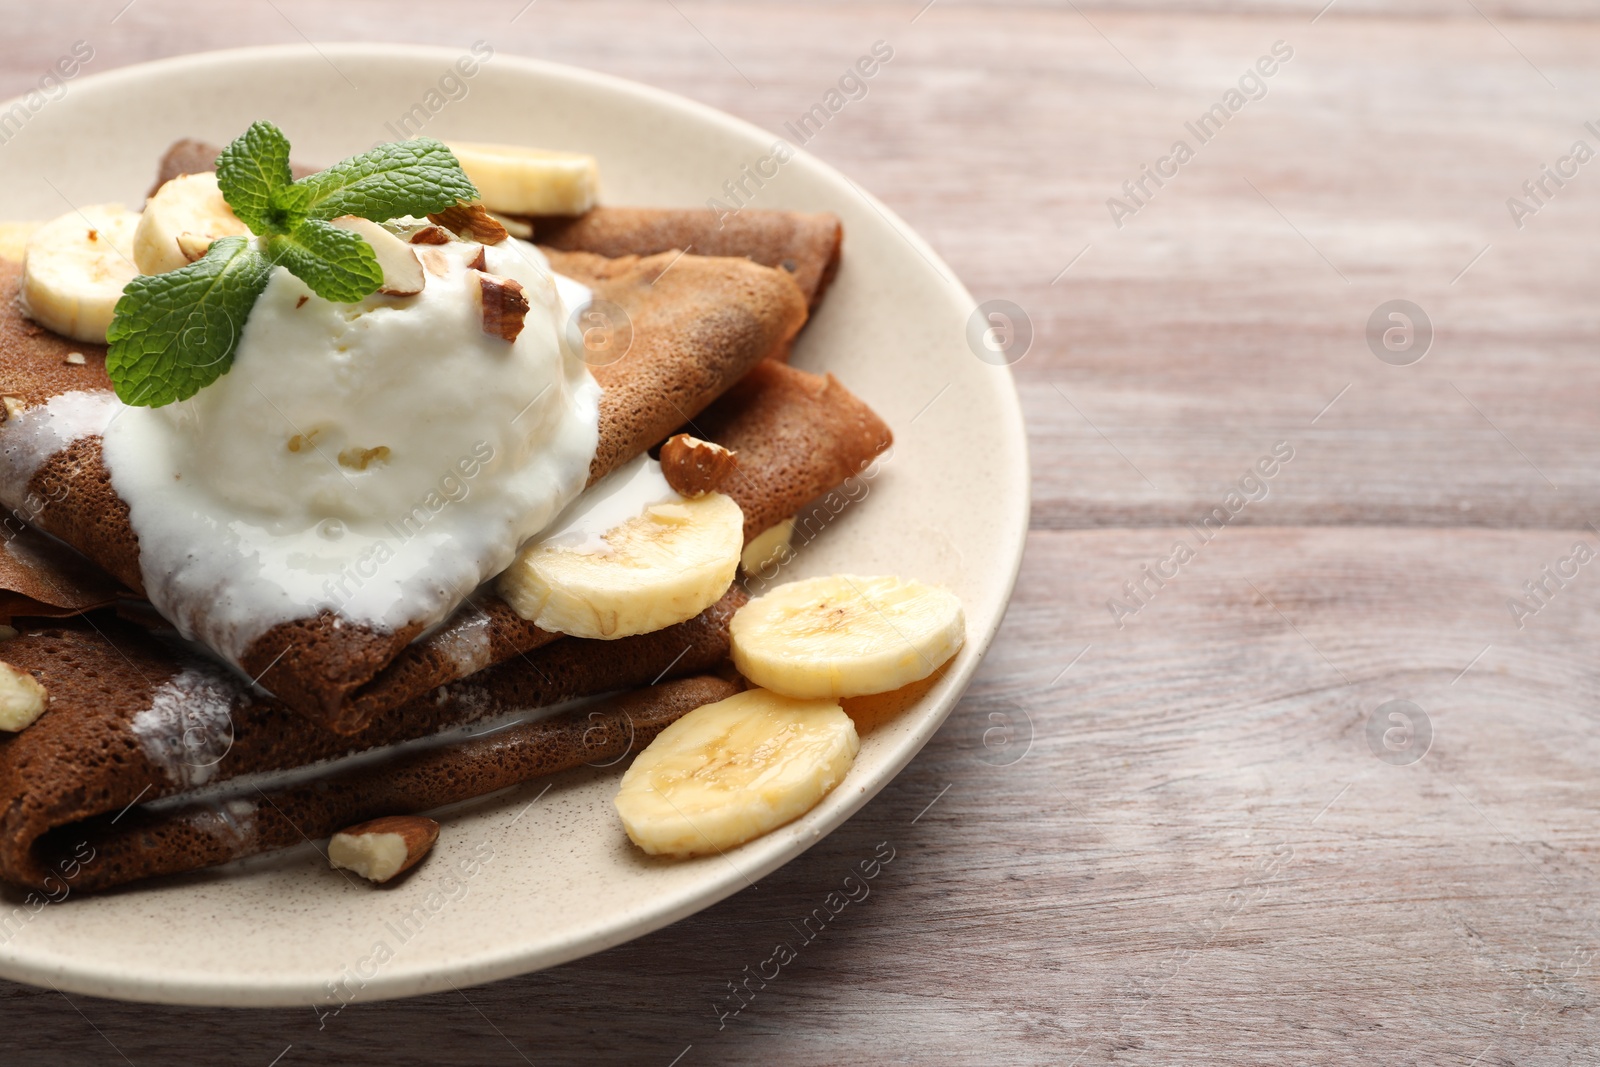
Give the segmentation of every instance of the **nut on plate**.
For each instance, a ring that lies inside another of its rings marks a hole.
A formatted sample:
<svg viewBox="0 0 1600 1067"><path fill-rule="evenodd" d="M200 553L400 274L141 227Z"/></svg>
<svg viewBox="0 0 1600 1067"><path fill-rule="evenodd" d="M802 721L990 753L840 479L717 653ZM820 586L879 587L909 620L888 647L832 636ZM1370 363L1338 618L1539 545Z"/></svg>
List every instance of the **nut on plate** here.
<svg viewBox="0 0 1600 1067"><path fill-rule="evenodd" d="M437 839L440 827L437 821L422 816L408 815L383 817L352 826L332 836L328 853L331 867L350 870L372 882L383 883L413 866L425 856Z"/></svg>
<svg viewBox="0 0 1600 1067"><path fill-rule="evenodd" d="M0 730L12 732L20 731L30 725L42 715L48 705L48 692L33 676L6 663L0 661Z"/></svg>
<svg viewBox="0 0 1600 1067"><path fill-rule="evenodd" d="M671 488L685 497L698 497L717 490L737 468L737 454L723 446L684 434L678 434L667 440L660 450L660 461L663 475Z"/></svg>

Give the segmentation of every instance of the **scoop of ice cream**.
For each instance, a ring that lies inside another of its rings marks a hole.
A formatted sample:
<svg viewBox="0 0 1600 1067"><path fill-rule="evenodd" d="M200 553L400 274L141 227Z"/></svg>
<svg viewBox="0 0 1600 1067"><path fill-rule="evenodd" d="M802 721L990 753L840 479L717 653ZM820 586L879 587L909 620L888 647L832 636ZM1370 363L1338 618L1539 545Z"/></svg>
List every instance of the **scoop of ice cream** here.
<svg viewBox="0 0 1600 1067"><path fill-rule="evenodd" d="M383 626L433 618L510 562L518 545L548 524L583 489L596 444L598 386L563 340L565 320L586 291L554 276L536 247L510 240L491 248L463 242L415 247L428 271L422 292L402 297L375 295L353 305L325 302L288 271L277 268L245 324L231 369L190 399L160 408L129 408L118 414L105 434L105 454L118 493L129 503L150 597L175 623L220 647L242 647L250 632L330 607L351 618ZM486 330L481 283L475 267L520 284L529 307L514 342Z"/></svg>
<svg viewBox="0 0 1600 1067"><path fill-rule="evenodd" d="M571 428L571 394L584 367L563 352L559 302L552 277L532 253L507 243L493 248L457 242L421 248L432 269L422 293L407 297L373 296L357 304L338 304L316 298L302 280L279 268L246 322L232 369L188 401L153 410L150 416L164 422L175 462L187 477L254 518L291 529L327 519L354 522L397 519L430 491L451 492L465 465L484 466L473 478L473 489L512 484L530 459ZM520 282L530 307L514 343L486 333L468 262L482 250L490 273Z"/></svg>

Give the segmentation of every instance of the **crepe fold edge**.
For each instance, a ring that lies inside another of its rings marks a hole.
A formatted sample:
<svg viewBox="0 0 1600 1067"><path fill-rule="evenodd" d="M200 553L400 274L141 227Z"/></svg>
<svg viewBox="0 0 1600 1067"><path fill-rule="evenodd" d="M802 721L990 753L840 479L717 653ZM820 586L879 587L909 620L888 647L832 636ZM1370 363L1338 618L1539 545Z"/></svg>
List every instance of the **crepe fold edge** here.
<svg viewBox="0 0 1600 1067"><path fill-rule="evenodd" d="M610 765L640 751L671 723L696 708L742 691L741 679L698 674L619 694L533 722L521 723L487 735L396 754L375 763L333 769L313 780L250 791L167 810L135 810L118 821L107 815L59 828L37 842L38 862L76 890L90 892L149 877L193 871L327 837L344 828L376 817L418 814L585 765Z"/></svg>
<svg viewBox="0 0 1600 1067"><path fill-rule="evenodd" d="M513 712L721 669L728 655L728 623L747 597L737 586L700 616L664 630L610 642L568 638L484 671L383 714L357 736L340 735L310 724L278 701L251 691L242 680L210 663L188 656L156 636L113 617L62 620L24 630L4 645L5 660L39 680L50 694L49 709L33 726L0 742L0 879L36 887L62 876L35 847L40 838L65 826L100 817L113 824L135 805L221 786L241 776L299 769ZM123 880L145 876L130 869Z"/></svg>

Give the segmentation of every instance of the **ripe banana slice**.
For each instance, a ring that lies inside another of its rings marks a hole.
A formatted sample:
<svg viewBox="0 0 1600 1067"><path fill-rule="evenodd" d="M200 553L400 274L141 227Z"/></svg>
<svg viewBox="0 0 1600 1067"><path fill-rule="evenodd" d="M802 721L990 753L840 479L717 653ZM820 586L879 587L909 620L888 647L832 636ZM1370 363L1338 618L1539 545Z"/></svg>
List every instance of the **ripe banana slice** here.
<svg viewBox="0 0 1600 1067"><path fill-rule="evenodd" d="M791 543L796 521L792 518L787 518L753 538L746 546L741 558L741 566L747 574L758 575L763 571L786 563L793 554Z"/></svg>
<svg viewBox="0 0 1600 1067"><path fill-rule="evenodd" d="M730 624L731 658L741 674L755 684L795 698L850 697L888 692L929 676L959 650L965 638L964 612L958 598L943 588L901 578L837 575L791 582L749 602L736 613Z"/></svg>
<svg viewBox="0 0 1600 1067"><path fill-rule="evenodd" d="M845 777L858 751L859 741L853 721L831 700L794 700L757 688L696 709L666 728L636 759L624 775L615 803L629 837L648 854L686 856L724 851L780 827L810 810Z"/></svg>
<svg viewBox="0 0 1600 1067"><path fill-rule="evenodd" d="M528 546L499 580L499 592L513 609L542 629L578 637L615 639L658 630L692 618L724 595L735 576L741 553L743 520L741 508L725 494L713 493L694 499L679 498L653 505L605 531L598 544L568 545L560 534Z"/></svg>
<svg viewBox="0 0 1600 1067"><path fill-rule="evenodd" d="M593 156L576 153L535 149L505 144L448 142L449 147L479 192L485 207L491 211L515 215L581 215L595 205L599 180L597 162Z"/></svg>
<svg viewBox="0 0 1600 1067"><path fill-rule="evenodd" d="M202 255L213 239L228 236L249 236L248 227L234 215L220 191L215 173L181 175L165 183L148 201L133 242L133 257L143 275L157 274L180 268L193 261L191 255L195 249ZM185 234L193 236L180 243Z"/></svg>
<svg viewBox="0 0 1600 1067"><path fill-rule="evenodd" d="M24 259L22 297L28 316L41 325L73 340L105 344L106 332L125 285L139 273L129 254L140 216L118 203L85 207L62 216L40 227L29 239Z"/></svg>

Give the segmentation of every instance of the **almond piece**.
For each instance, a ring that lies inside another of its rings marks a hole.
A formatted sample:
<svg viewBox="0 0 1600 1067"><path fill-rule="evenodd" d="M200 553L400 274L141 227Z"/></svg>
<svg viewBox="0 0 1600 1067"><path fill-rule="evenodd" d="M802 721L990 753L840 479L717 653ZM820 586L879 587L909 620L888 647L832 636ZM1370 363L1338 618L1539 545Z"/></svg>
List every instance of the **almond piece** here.
<svg viewBox="0 0 1600 1067"><path fill-rule="evenodd" d="M48 703L48 692L33 676L6 663L0 661L0 730L12 732L20 731L30 725L42 715Z"/></svg>
<svg viewBox="0 0 1600 1067"><path fill-rule="evenodd" d="M440 823L426 817L413 815L383 817L353 826L333 835L329 843L328 856L332 867L351 871L374 882L383 883L416 864L431 848L438 838Z"/></svg>
<svg viewBox="0 0 1600 1067"><path fill-rule="evenodd" d="M737 467L737 454L722 446L684 434L678 434L666 441L660 452L660 461L663 475L671 488L685 497L698 497L718 489Z"/></svg>
<svg viewBox="0 0 1600 1067"><path fill-rule="evenodd" d="M491 216L481 203L459 204L428 216L429 221L442 226L462 237L489 245L498 245L507 239L508 233L505 227Z"/></svg>
<svg viewBox="0 0 1600 1067"><path fill-rule="evenodd" d="M377 223L357 216L343 216L331 220L331 225L358 234L373 250L385 278L378 291L386 295L397 296L415 295L424 289L426 278L422 265L409 245Z"/></svg>
<svg viewBox="0 0 1600 1067"><path fill-rule="evenodd" d="M523 329L525 318L530 306L521 283L513 279L496 276L477 270L471 270L468 277L476 282L482 314L482 328L486 334L499 337L508 342L514 342Z"/></svg>
<svg viewBox="0 0 1600 1067"><path fill-rule="evenodd" d="M466 266L470 269L486 272L488 271L486 252L486 245L478 244L476 253Z"/></svg>
<svg viewBox="0 0 1600 1067"><path fill-rule="evenodd" d="M439 245L448 243L453 239L448 230L436 225L428 225L414 232L410 238L410 244Z"/></svg>
<svg viewBox="0 0 1600 1067"><path fill-rule="evenodd" d="M436 248L428 247L423 247L416 250L419 257L427 272L438 277L446 277L450 270L450 262L447 256Z"/></svg>
<svg viewBox="0 0 1600 1067"><path fill-rule="evenodd" d="M64 357L64 363L72 365L83 365L87 362L84 354L77 352L68 352Z"/></svg>
<svg viewBox="0 0 1600 1067"><path fill-rule="evenodd" d="M207 235L185 231L179 234L175 241L179 250L190 263L195 262L204 257L208 251L214 239Z"/></svg>

